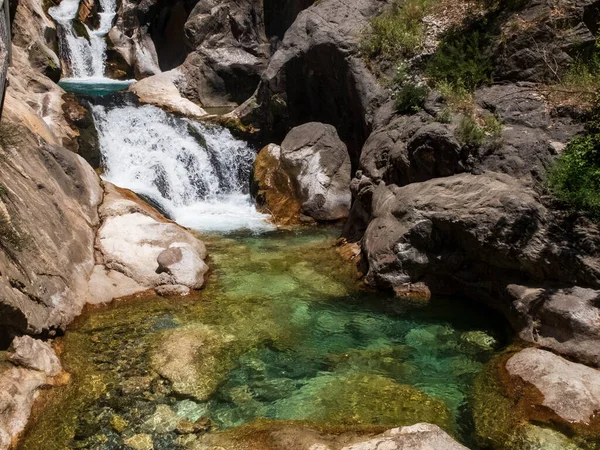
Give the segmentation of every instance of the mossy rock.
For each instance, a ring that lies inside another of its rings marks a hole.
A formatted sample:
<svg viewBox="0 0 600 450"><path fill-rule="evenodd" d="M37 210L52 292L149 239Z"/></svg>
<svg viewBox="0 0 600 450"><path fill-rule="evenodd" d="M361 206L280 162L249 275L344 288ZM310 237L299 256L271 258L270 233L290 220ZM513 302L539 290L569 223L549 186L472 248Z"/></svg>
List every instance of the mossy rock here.
<svg viewBox="0 0 600 450"><path fill-rule="evenodd" d="M89 42L90 38L87 27L77 18L72 21L72 25L75 32L78 37L86 38Z"/></svg>

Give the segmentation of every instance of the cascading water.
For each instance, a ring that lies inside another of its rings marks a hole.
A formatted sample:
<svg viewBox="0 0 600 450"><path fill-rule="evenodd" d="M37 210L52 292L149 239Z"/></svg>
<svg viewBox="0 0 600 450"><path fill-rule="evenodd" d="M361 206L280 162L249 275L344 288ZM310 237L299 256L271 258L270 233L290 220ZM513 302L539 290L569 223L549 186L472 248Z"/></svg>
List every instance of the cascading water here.
<svg viewBox="0 0 600 450"><path fill-rule="evenodd" d="M68 61L72 79L101 79L105 77L106 54L106 37L112 26L113 21L116 15L116 0L100 0L99 27L93 30L83 24L87 31L90 40L77 35L74 26L74 22L77 16L80 0L62 0L60 5L49 9L49 13L59 26L60 30L60 49L63 60Z"/></svg>
<svg viewBox="0 0 600 450"><path fill-rule="evenodd" d="M98 132L105 170L103 178L117 185L151 198L179 224L198 230L229 231L240 229L263 230L273 228L266 220L268 217L257 212L251 202L248 192L248 180L254 156L253 150L245 143L234 138L228 130L217 126L211 126L176 117L154 106L128 106L108 107L96 105L92 109Z"/></svg>

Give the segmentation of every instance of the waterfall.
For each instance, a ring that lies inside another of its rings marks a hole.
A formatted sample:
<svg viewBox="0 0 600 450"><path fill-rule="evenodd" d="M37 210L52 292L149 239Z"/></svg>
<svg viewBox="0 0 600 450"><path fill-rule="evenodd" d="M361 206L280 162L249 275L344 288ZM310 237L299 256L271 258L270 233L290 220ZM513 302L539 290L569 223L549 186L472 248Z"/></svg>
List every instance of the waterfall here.
<svg viewBox="0 0 600 450"><path fill-rule="evenodd" d="M248 182L255 153L245 142L235 139L227 129L214 125L208 125L177 117L151 105L137 107L132 105L109 107L96 104L93 108L93 116L98 130L104 169L103 178L118 186L126 188L152 199L174 220L182 225L198 230L229 231L245 228L255 230L271 229L266 216L257 212L252 204L248 191Z"/></svg>
<svg viewBox="0 0 600 450"><path fill-rule="evenodd" d="M99 0L100 11L99 18L99 27L93 30L83 24L89 37L89 41L85 38L77 35L74 25L79 9L80 0L62 0L59 6L49 8L49 13L58 25L59 29L61 57L70 64L71 78L77 79L104 78L107 45L106 36L112 27L113 21L116 15L116 0Z"/></svg>

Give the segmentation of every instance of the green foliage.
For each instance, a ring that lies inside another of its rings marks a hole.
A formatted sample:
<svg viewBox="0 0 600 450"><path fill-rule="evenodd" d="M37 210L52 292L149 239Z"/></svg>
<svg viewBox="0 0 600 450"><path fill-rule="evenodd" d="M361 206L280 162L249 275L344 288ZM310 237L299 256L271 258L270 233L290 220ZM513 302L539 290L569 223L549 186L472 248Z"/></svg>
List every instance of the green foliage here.
<svg viewBox="0 0 600 450"><path fill-rule="evenodd" d="M406 65L403 63L398 65L394 81L393 94L395 101L396 110L400 113L405 114L411 114L419 111L423 106L429 92L429 88L424 84L419 84L410 80L406 70Z"/></svg>
<svg viewBox="0 0 600 450"><path fill-rule="evenodd" d="M455 30L443 38L438 49L429 63L426 70L428 75L436 84L445 83L455 89L464 89L470 92L480 85L486 83L491 82L493 66L488 50L491 41L491 37L476 30L468 32L461 30Z"/></svg>
<svg viewBox="0 0 600 450"><path fill-rule="evenodd" d="M476 121L472 115L465 115L461 120L459 125L455 133L458 140L467 145L475 147L481 146L485 140L485 131Z"/></svg>
<svg viewBox="0 0 600 450"><path fill-rule="evenodd" d="M402 2L397 0L387 10L370 21L370 29L364 34L361 46L363 53L370 58L381 57L391 61L395 61L402 57L409 57L415 55L422 46L424 38L424 25L422 20L428 12L430 8L438 0L406 0Z"/></svg>
<svg viewBox="0 0 600 450"><path fill-rule="evenodd" d="M597 110L588 124L588 131L586 135L574 138L570 143L549 172L548 182L550 190L557 198L573 208L590 213L596 219L600 219L600 115Z"/></svg>
<svg viewBox="0 0 600 450"><path fill-rule="evenodd" d="M452 119L452 114L450 109L446 107L437 113L436 117L436 121L437 121L441 123L447 124L451 123Z"/></svg>
<svg viewBox="0 0 600 450"><path fill-rule="evenodd" d="M466 145L474 147L479 147L486 143L490 145L498 145L500 141L503 128L503 124L498 118L491 114L486 115L478 121L473 115L468 114L463 116L455 132L457 139Z"/></svg>
<svg viewBox="0 0 600 450"><path fill-rule="evenodd" d="M2 184L0 184L0 197L6 195L8 192L7 188Z"/></svg>
<svg viewBox="0 0 600 450"><path fill-rule="evenodd" d="M452 111L471 112L473 109L473 98L471 92L465 88L463 83L459 80L455 83L450 83L444 80L442 80L436 84L436 89Z"/></svg>

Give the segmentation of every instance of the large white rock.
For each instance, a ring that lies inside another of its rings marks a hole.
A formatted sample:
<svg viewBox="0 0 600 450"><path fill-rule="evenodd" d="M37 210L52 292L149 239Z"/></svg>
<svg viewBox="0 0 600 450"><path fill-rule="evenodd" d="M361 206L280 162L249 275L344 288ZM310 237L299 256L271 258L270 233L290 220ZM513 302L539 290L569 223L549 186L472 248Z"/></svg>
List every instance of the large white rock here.
<svg viewBox="0 0 600 450"><path fill-rule="evenodd" d="M62 367L60 361L49 343L24 335L13 339L9 352L9 358L12 362L25 368L31 369L43 372L47 375L51 377L55 376L62 371Z"/></svg>
<svg viewBox="0 0 600 450"><path fill-rule="evenodd" d="M466 447L460 444L453 439L439 427L435 425L424 423L415 424L415 425L389 430L380 436L370 440L353 444L345 447L341 450L468 450Z"/></svg>
<svg viewBox="0 0 600 450"><path fill-rule="evenodd" d="M575 423L588 424L597 411L600 410L600 371L581 364L571 362L548 351L528 347L510 358L506 364L506 368L510 375L518 377L537 388L544 395L543 405L551 410L564 420Z"/></svg>
<svg viewBox="0 0 600 450"><path fill-rule="evenodd" d="M95 268L89 287L94 290L112 284L105 293L90 293L96 303L165 285L182 285L192 289L199 289L203 284L208 267L204 262L206 251L204 244L185 229L166 219L153 209L141 201L131 192L119 189L109 183L105 183L105 198L100 210L102 224L97 234L96 247L101 256L98 262L101 266Z"/></svg>

